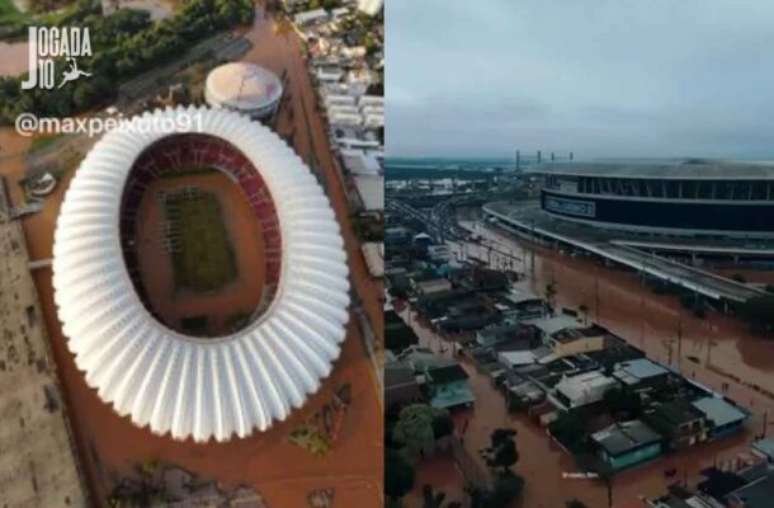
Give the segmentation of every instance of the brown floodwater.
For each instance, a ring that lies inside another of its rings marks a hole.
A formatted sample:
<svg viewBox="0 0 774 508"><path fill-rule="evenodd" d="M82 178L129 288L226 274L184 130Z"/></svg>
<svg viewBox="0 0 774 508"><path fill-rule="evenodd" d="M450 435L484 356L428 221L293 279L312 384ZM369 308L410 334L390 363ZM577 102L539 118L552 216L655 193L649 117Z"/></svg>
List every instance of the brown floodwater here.
<svg viewBox="0 0 774 508"><path fill-rule="evenodd" d="M470 377L470 384L475 396L475 408L471 410L454 411L458 432L468 422L464 438L465 449L478 461L481 468L487 467L477 452L488 446L491 432L498 428L512 428L518 432L516 439L520 458L514 470L525 479L525 490L521 500L513 503L512 508L559 508L569 499L577 498L593 508L607 507L607 490L600 481L563 479L563 473L577 471L574 460L550 439L543 428L522 414L512 415L506 411L503 395L493 386L489 377L476 371L472 364L463 358L462 365ZM746 449L752 435L750 430L742 434L673 454L618 474L613 483L613 506L618 507L637 501L640 496L652 497L665 493L667 486L676 480L665 478L664 471L675 467L678 472L677 478L695 479L703 468L734 458ZM441 341L432 331L420 324L414 314L409 320L407 311L401 314L410 322L420 339L420 343L443 355L452 355L451 348L441 346ZM437 478L437 487L443 489L448 482L447 478L439 476L441 471L458 476L458 472L449 473L449 464L430 461L418 464L420 482ZM432 471L424 471L426 464Z"/></svg>
<svg viewBox="0 0 774 508"><path fill-rule="evenodd" d="M28 43L26 39L14 42L8 42L0 41L0 77L7 76L16 76L28 72Z"/></svg>

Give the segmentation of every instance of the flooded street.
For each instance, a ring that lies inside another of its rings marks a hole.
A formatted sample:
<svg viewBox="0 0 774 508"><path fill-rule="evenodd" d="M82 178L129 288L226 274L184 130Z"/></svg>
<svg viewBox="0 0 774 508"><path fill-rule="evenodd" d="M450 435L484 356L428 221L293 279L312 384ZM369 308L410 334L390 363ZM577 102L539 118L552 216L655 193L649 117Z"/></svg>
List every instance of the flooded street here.
<svg viewBox="0 0 774 508"><path fill-rule="evenodd" d="M589 317L644 351L651 357L681 370L689 376L695 371L704 370L711 375L733 374L749 383L751 391L767 393L770 397L753 397L753 406L766 399L766 407L774 407L774 339L751 334L740 320L710 311L705 319L698 318L682 307L676 296L657 294L645 286L637 274L612 267L606 267L591 258L570 256L542 247L530 245L498 230L480 227L476 231L490 246L509 255L492 252L491 265L500 268L510 262L514 270L527 274L519 284L542 296L547 283L555 281L557 305L577 309L582 305L587 305ZM464 255L489 260L488 246L468 244ZM751 399L743 395L738 402L750 405ZM718 389L720 384L709 378L708 383ZM456 246L455 251L462 254L460 247Z"/></svg>
<svg viewBox="0 0 774 508"><path fill-rule="evenodd" d="M511 415L507 412L503 395L493 386L489 377L476 371L475 366L463 357L462 365L470 377L469 381L476 400L474 409L453 412L459 430L466 419L469 423L464 442L465 449L479 461L482 468L487 466L478 455L479 450L488 446L491 432L496 429L504 427L516 429L518 433L516 440L520 458L513 470L525 478L525 489L522 501L513 504L513 508L560 508L568 500L576 498L584 502L590 508L602 508L607 506L607 489L601 482L592 480L563 479L561 474L577 471L573 458L554 443L543 428L522 414ZM643 496L654 496L664 493L668 485L677 480L665 478L663 471L676 467L680 480L684 476L691 482L703 468L734 458L737 454L746 450L753 433L749 430L742 434L659 458L655 461L618 474L613 483L613 507L625 506ZM410 320L406 310L402 315L413 327L420 339L420 343L443 355L451 355L451 347L441 347L439 338L431 331L420 324L413 314ZM447 469L449 464L432 462L427 465L432 471L418 473L418 481L439 476L433 469ZM419 469L425 469L423 462Z"/></svg>
<svg viewBox="0 0 774 508"><path fill-rule="evenodd" d="M677 297L657 294L644 285L637 274L604 266L588 257L574 257L532 244L495 229L476 227L475 232L482 237L482 244L450 244L455 259L477 259L497 269L515 271L525 275L517 285L544 297L546 284L553 280L557 290L556 305L576 309L584 303L588 308L588 316L642 350L650 357L681 370L684 375L719 391L727 383L726 395L754 412L744 433L669 455L617 475L613 487L613 506L627 506L642 496L656 496L664 493L669 484L679 480L695 481L703 468L731 460L747 450L750 442L763 431L764 420L768 422L768 436L773 430L770 417L774 414L774 341L751 335L740 321L713 312L704 319L698 319L682 308ZM456 414L456 422L470 421L463 445L473 457L478 457L478 450L488 445L490 433L498 427L516 428L520 459L514 469L526 479L524 498L514 506L521 508L554 508L563 506L568 499L576 498L594 508L607 506L607 490L600 481L563 479L562 473L576 471L573 459L550 440L543 428L523 415L508 415L502 394L464 357L463 362L476 398L475 410ZM403 315L416 331L422 343L440 354L449 355L452 348L442 345L440 338L404 311ZM667 479L662 472L673 467L679 472L675 478ZM474 228L471 217L462 226ZM420 478L438 476L422 471ZM431 469L446 467L433 463Z"/></svg>

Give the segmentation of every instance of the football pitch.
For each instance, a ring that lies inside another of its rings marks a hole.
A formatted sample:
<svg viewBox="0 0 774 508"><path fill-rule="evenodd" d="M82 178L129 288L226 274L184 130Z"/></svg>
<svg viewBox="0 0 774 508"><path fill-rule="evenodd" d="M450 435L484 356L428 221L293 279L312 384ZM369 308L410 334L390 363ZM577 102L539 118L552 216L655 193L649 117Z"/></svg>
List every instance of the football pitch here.
<svg viewBox="0 0 774 508"><path fill-rule="evenodd" d="M215 195L195 189L187 189L167 196L165 202L165 212L169 226L168 236L171 246L171 252L176 290L185 289L197 291L211 291L219 289L237 277L237 271L234 252L230 242L228 232L222 218L220 203Z"/></svg>

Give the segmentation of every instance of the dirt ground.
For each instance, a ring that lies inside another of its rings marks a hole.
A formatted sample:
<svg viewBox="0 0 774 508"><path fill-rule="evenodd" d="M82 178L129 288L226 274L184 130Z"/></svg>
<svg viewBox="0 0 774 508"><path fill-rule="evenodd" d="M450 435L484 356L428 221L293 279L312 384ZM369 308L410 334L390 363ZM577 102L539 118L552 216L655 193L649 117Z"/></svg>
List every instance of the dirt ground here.
<svg viewBox="0 0 774 508"><path fill-rule="evenodd" d="M227 320L239 312L250 314L260 303L265 274L264 247L260 224L241 189L222 173L216 173L159 179L152 182L146 190L138 210L137 229L137 248L142 282L147 291L151 305L166 321L180 330L179 323L181 318L205 314L208 318L210 331L216 334L225 334ZM191 186L216 195L222 209L222 215L236 259L237 279L218 291L205 293L186 290L176 291L171 257L162 244L161 225L164 219L164 211L156 196L159 191L171 192L186 186Z"/></svg>

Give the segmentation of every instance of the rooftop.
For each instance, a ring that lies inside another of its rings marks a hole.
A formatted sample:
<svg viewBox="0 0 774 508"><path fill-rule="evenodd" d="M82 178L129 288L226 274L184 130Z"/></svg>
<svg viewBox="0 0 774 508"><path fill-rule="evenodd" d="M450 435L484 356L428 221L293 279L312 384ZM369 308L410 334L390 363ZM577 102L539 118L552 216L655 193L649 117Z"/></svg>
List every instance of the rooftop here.
<svg viewBox="0 0 774 508"><path fill-rule="evenodd" d="M563 314L557 316L523 321L524 323L533 325L543 332L546 335L550 336L557 332L570 327L577 328L579 324L576 318Z"/></svg>
<svg viewBox="0 0 774 508"><path fill-rule="evenodd" d="M660 441L663 437L643 422L639 420L632 420L632 421L617 423L591 435L591 439L613 456L622 454L637 448Z"/></svg>
<svg viewBox="0 0 774 508"><path fill-rule="evenodd" d="M668 374L669 370L662 366L646 358L639 358L641 359L632 360L620 363L615 366L613 376L617 378L624 383L629 384L635 384L643 380Z"/></svg>
<svg viewBox="0 0 774 508"><path fill-rule="evenodd" d="M774 179L774 161L729 161L721 160L690 159L660 162L650 161L610 161L543 164L530 169L531 173L551 175L654 179L699 179L703 180L722 179L738 179L769 180Z"/></svg>
<svg viewBox="0 0 774 508"><path fill-rule="evenodd" d="M734 491L728 495L728 499L738 503L745 508L770 508L774 494L774 472L763 478L749 484Z"/></svg>
<svg viewBox="0 0 774 508"><path fill-rule="evenodd" d="M706 417L714 422L715 426L722 426L748 418L748 414L735 405L722 398L708 396L693 402L693 406L706 415Z"/></svg>

